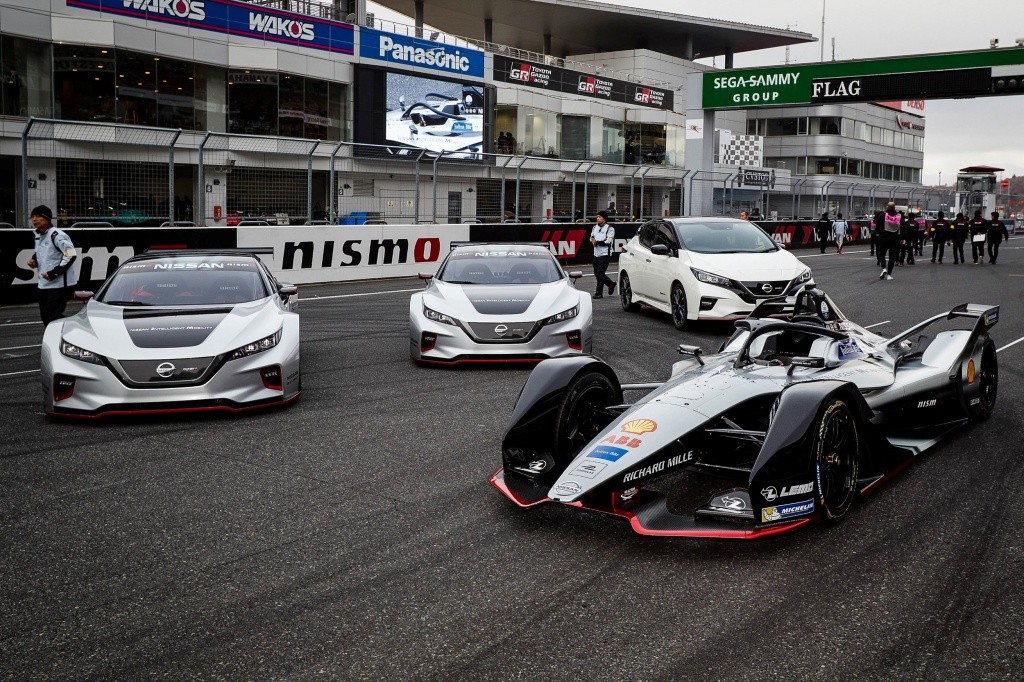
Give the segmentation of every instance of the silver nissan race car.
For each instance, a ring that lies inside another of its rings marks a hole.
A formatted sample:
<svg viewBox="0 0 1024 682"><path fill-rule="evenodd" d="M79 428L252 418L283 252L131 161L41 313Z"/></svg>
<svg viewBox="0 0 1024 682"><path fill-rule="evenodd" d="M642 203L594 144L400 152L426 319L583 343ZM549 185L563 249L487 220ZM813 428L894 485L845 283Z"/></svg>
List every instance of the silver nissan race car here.
<svg viewBox="0 0 1024 682"><path fill-rule="evenodd" d="M78 292L75 297L88 302L75 316L54 321L45 329L41 352L41 376L46 414L64 417L93 417L144 413L212 410L237 411L286 404L297 398L301 391L299 340L298 294L296 286L279 283L257 256L261 250L190 250L149 252L128 260L111 275L96 294Z"/></svg>
<svg viewBox="0 0 1024 682"><path fill-rule="evenodd" d="M998 382L997 352L989 333L999 318L999 306L963 304L885 339L848 320L821 290L806 288L793 297L762 302L717 353L705 357L697 347L679 346L686 359L676 363L668 381L623 386L612 369L595 357L552 359L537 365L519 396L502 442L503 466L490 481L520 508L554 502L624 518L639 533L647 535L753 539L796 530L815 521L834 523L846 517L856 499L868 494L958 427L989 418L995 407ZM624 401L624 394L643 392L634 402Z"/></svg>
<svg viewBox="0 0 1024 682"><path fill-rule="evenodd" d="M456 241L436 274L420 274L428 285L410 297L410 357L416 362L442 364L503 362L536 362L545 358L590 353L592 346L592 297L574 288L580 272L565 273L545 243L476 244Z"/></svg>

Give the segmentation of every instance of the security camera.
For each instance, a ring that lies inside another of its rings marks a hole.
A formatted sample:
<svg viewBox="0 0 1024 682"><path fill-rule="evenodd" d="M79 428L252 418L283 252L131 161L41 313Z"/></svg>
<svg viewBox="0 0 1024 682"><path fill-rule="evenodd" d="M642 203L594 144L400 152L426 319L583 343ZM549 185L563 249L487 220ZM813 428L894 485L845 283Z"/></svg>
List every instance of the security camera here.
<svg viewBox="0 0 1024 682"><path fill-rule="evenodd" d="M998 47L999 43L999 39L997 38L992 38L994 39L990 39L989 44L990 49L993 49Z"/></svg>

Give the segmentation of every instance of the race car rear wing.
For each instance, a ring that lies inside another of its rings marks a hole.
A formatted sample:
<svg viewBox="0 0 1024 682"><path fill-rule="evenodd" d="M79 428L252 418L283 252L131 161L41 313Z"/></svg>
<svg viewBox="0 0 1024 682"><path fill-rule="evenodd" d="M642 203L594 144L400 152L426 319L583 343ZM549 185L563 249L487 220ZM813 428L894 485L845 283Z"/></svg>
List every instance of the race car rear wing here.
<svg viewBox="0 0 1024 682"><path fill-rule="evenodd" d="M897 366L902 361L920 352L911 349L913 337L928 327L938 322L962 318L974 319L975 323L971 331L970 337L972 341L985 334L999 321L999 305L971 304L964 303L954 307L949 312L934 316L892 337L886 341L886 348L889 354L897 361Z"/></svg>

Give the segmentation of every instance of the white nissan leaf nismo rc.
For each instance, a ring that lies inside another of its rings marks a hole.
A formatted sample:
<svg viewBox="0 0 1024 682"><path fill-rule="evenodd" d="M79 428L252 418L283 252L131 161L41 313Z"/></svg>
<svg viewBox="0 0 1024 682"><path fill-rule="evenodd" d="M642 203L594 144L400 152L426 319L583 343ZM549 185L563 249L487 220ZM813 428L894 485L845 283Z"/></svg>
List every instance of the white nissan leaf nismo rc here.
<svg viewBox="0 0 1024 682"><path fill-rule="evenodd" d="M790 253L783 249L755 224L733 218L665 218L647 222L626 245L619 259L618 288L623 309L630 312L643 304L671 314L675 326L681 330L692 320L727 320L745 317L760 300L794 293L812 280L811 270Z"/></svg>

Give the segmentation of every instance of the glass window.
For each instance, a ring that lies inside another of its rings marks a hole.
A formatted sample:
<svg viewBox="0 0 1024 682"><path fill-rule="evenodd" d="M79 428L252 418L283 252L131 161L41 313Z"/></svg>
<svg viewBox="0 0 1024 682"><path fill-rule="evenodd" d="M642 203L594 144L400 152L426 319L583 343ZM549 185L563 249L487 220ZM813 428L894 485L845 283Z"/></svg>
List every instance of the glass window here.
<svg viewBox="0 0 1024 682"><path fill-rule="evenodd" d="M685 142L685 128L677 126L667 126L666 135L665 161L667 164L681 167L684 166Z"/></svg>
<svg viewBox="0 0 1024 682"><path fill-rule="evenodd" d="M643 225L640 231L639 240L640 244L649 248L654 242L655 235L657 234L657 223L652 223L654 222Z"/></svg>
<svg viewBox="0 0 1024 682"><path fill-rule="evenodd" d="M302 137L304 130L304 77L287 74L280 74L278 92L278 119L279 135L286 137Z"/></svg>
<svg viewBox="0 0 1024 682"><path fill-rule="evenodd" d="M517 118L518 128L517 138L524 154L541 157L557 158L560 147L560 127L557 115L551 112L520 107Z"/></svg>
<svg viewBox="0 0 1024 682"><path fill-rule="evenodd" d="M924 137L915 137L914 148L915 151L924 151Z"/></svg>
<svg viewBox="0 0 1024 682"><path fill-rule="evenodd" d="M846 159L846 174L854 176L861 176L863 170L862 165L862 161L858 159Z"/></svg>
<svg viewBox="0 0 1024 682"><path fill-rule="evenodd" d="M115 102L115 62L112 50L80 46L54 45L54 67L55 97L58 109L55 116L66 120L101 121L115 121L118 117Z"/></svg>
<svg viewBox="0 0 1024 682"><path fill-rule="evenodd" d="M164 127L195 130L195 82L194 65L188 62L166 58L160 58L157 65L158 85L157 84L158 124Z"/></svg>
<svg viewBox="0 0 1024 682"><path fill-rule="evenodd" d="M882 179L889 180L894 180L894 169L893 165L889 164L880 164L882 171Z"/></svg>
<svg viewBox="0 0 1024 682"><path fill-rule="evenodd" d="M231 70L228 75L229 93L228 99L229 111L228 132L246 134L273 135L278 133L278 98L277 93L278 73L247 70Z"/></svg>
<svg viewBox="0 0 1024 682"><path fill-rule="evenodd" d="M801 157L797 157L796 161L797 163L797 173L805 176L808 172L807 157Z"/></svg>
<svg viewBox="0 0 1024 682"><path fill-rule="evenodd" d="M825 158L818 158L814 160L815 164L815 174L839 174L839 158L833 157L827 157Z"/></svg>
<svg viewBox="0 0 1024 682"><path fill-rule="evenodd" d="M797 167L796 158L792 156L788 158L784 157L771 160L775 167L779 169L787 169L796 174Z"/></svg>
<svg viewBox="0 0 1024 682"><path fill-rule="evenodd" d="M850 119L842 118L841 128L842 132L841 133L843 137L854 137L854 121Z"/></svg>
<svg viewBox="0 0 1024 682"><path fill-rule="evenodd" d="M871 137L870 142L873 144L881 144L882 138L882 132L881 128L874 126L870 126L870 133Z"/></svg>
<svg viewBox="0 0 1024 682"><path fill-rule="evenodd" d="M676 236L672 227L670 224L662 222L657 224L657 229L655 239L655 244L663 244L671 249L675 249L678 248Z"/></svg>
<svg viewBox="0 0 1024 682"><path fill-rule="evenodd" d="M330 132L330 89L329 82L317 79L305 78L305 92L303 112L304 127L302 136L309 139L338 139L336 135L332 136Z"/></svg>
<svg viewBox="0 0 1024 682"><path fill-rule="evenodd" d="M226 69L202 64L196 64L194 73L195 77L194 96L194 117L196 130L207 130L215 132L227 132L227 98L228 94Z"/></svg>
<svg viewBox="0 0 1024 682"><path fill-rule="evenodd" d="M625 139L623 126L622 122L604 119L602 127L602 160L607 162L618 163L623 163L624 153L624 143Z"/></svg>
<svg viewBox="0 0 1024 682"><path fill-rule="evenodd" d="M761 253L779 250L777 245L763 230L751 223L744 221L707 223L695 222L677 222L675 226L684 248L699 253Z"/></svg>
<svg viewBox="0 0 1024 682"><path fill-rule="evenodd" d="M790 136L798 134L798 120L795 118L775 118L767 120L767 136Z"/></svg>
<svg viewBox="0 0 1024 682"><path fill-rule="evenodd" d="M914 168L912 171L912 177L911 182L918 184L921 184L921 177L922 169Z"/></svg>
<svg viewBox="0 0 1024 682"><path fill-rule="evenodd" d="M0 73L2 85L0 89L0 113L11 116L25 116L48 117L52 116L51 102L52 86L51 52L48 45L35 41L4 35L0 40Z"/></svg>
<svg viewBox="0 0 1024 682"><path fill-rule="evenodd" d="M746 123L746 133L749 135L757 135L757 119L749 118Z"/></svg>
<svg viewBox="0 0 1024 682"><path fill-rule="evenodd" d="M809 117L804 116L797 119L797 131L798 135L809 135Z"/></svg>
<svg viewBox="0 0 1024 682"><path fill-rule="evenodd" d="M512 106L505 106L496 108L495 121L495 128L497 132L494 149L497 153L504 154L513 154L517 152L517 148L518 142L515 137L517 130L517 108Z"/></svg>
<svg viewBox="0 0 1024 682"><path fill-rule="evenodd" d="M561 157L566 159L581 160L590 158L589 142L590 138L590 118L586 116L578 116L562 115L562 150Z"/></svg>
<svg viewBox="0 0 1024 682"><path fill-rule="evenodd" d="M870 137L869 126L865 122L857 121L855 123L855 138L868 142L870 142Z"/></svg>
<svg viewBox="0 0 1024 682"><path fill-rule="evenodd" d="M817 117L813 120L816 121L815 134L822 135L839 135L841 127L841 119L838 117Z"/></svg>
<svg viewBox="0 0 1024 682"><path fill-rule="evenodd" d="M894 146L894 131L887 129L882 129L882 145L890 147Z"/></svg>
<svg viewBox="0 0 1024 682"><path fill-rule="evenodd" d="M117 110L118 120L125 123L151 126L157 124L157 69L159 58L123 50L117 55Z"/></svg>

